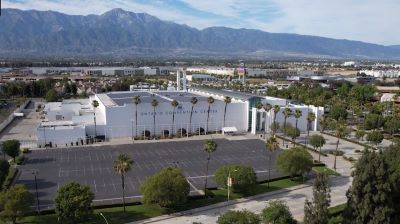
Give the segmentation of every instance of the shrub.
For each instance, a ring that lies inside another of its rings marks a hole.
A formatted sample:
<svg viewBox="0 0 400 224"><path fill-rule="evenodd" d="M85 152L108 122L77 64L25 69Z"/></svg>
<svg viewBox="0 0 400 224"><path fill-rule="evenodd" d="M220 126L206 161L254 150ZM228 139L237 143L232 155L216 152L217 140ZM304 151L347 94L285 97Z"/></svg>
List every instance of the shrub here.
<svg viewBox="0 0 400 224"><path fill-rule="evenodd" d="M307 151L307 150L301 147L297 147L287 150L285 150L278 156L277 163L278 170L292 177L296 175L302 175L307 172L311 171L313 164L312 157Z"/></svg>
<svg viewBox="0 0 400 224"><path fill-rule="evenodd" d="M260 220L259 216L247 210L243 210L241 211L229 211L219 217L217 221L217 224L234 224L232 223L239 224L257 224L261 223Z"/></svg>
<svg viewBox="0 0 400 224"><path fill-rule="evenodd" d="M144 182L140 188L140 191L143 195L142 203L147 204L157 204L162 207L171 208L177 206L186 202L190 191L190 187L185 177L182 173L180 169L173 167L169 167L164 169L150 177Z"/></svg>
<svg viewBox="0 0 400 224"><path fill-rule="evenodd" d="M216 170L215 174L215 178L217 185L226 188L227 186L227 181L229 173L230 172L232 180L232 188L231 188L233 192L246 193L251 191L257 184L257 177L252 167L248 166L240 165L226 165L228 166L223 166Z"/></svg>

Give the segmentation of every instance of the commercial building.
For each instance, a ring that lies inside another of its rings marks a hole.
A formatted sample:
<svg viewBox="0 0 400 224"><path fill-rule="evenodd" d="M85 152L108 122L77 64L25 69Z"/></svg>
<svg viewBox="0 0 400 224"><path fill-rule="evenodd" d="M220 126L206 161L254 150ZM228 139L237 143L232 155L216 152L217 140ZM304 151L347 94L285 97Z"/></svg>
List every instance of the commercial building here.
<svg viewBox="0 0 400 224"><path fill-rule="evenodd" d="M191 88L187 91L138 91L112 92L95 95L83 100L66 100L62 102L46 104L45 109L46 120L40 124L37 130L38 143L42 148L45 144L60 145L80 144L93 136L100 136L106 140L122 138L131 138L145 136L156 136L165 137L173 134L183 136L190 134L205 134L209 132L219 132L224 128L232 128L240 132L250 132L254 134L258 132L270 132L274 117L274 112L255 108L259 103L264 104L279 105L281 110L276 115L276 121L282 124L284 119L282 112L285 108L289 108L293 111L302 110L302 115L298 120L298 128L304 132L307 128L307 112L314 112L317 118L312 124L312 130L316 130L318 125L318 118L324 113L324 108L310 105L303 105L293 104L285 99L224 90L198 88ZM296 119L292 116L287 119L288 123L295 125ZM141 102L136 105L133 101L134 96L139 96ZM229 95L232 102L226 105L223 99ZM210 96L216 101L210 104L208 100ZM197 98L197 104L192 104L192 98ZM93 107L93 101L98 101L98 107ZM176 107L171 106L174 101L179 102Z"/></svg>

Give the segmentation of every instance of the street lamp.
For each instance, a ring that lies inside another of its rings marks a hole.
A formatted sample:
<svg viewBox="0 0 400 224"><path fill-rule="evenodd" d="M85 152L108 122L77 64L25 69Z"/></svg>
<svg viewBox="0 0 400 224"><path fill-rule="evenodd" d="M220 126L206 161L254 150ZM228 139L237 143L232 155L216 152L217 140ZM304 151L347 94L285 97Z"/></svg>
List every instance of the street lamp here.
<svg viewBox="0 0 400 224"><path fill-rule="evenodd" d="M232 178L231 177L231 170L229 170L228 175L227 182L228 192L227 191L228 202L230 199L230 192L233 182ZM232 171L234 172L238 171L236 170L236 169Z"/></svg>
<svg viewBox="0 0 400 224"><path fill-rule="evenodd" d="M38 191L37 179L38 171L36 170L32 170L32 175L34 175L35 185L36 196L37 202L37 211L39 215L40 213L40 205Z"/></svg>
<svg viewBox="0 0 400 224"><path fill-rule="evenodd" d="M109 224L107 220L103 214L103 213L100 212L99 214L102 216L106 223L107 224Z"/></svg>

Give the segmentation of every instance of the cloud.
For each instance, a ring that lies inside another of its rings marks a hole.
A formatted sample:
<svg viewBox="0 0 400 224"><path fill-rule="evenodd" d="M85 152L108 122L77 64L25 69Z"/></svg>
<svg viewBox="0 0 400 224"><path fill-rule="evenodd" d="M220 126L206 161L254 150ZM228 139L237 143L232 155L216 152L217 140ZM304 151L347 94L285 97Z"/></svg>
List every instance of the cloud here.
<svg viewBox="0 0 400 224"><path fill-rule="evenodd" d="M153 1L143 0L71 0L67 1L55 0L3 0L3 7L8 8L51 10L63 12L69 14L101 14L113 8L122 8L129 11L148 13L161 19L189 25L200 29L212 26L225 26L235 28L250 28L259 29L270 32L281 32L323 36L335 38L358 40L375 43L386 44L400 44L398 40L400 33L398 27L398 12L400 8L400 1L396 0L317 0L193 0L157 0Z"/></svg>

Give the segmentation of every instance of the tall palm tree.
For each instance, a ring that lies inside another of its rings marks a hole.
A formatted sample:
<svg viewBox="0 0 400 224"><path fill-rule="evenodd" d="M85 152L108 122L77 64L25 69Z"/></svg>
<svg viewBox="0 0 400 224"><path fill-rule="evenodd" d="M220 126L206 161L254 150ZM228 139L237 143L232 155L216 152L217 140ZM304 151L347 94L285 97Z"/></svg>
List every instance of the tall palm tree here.
<svg viewBox="0 0 400 224"><path fill-rule="evenodd" d="M207 116L206 130L206 134L208 133L209 119L210 109L212 104L214 103L215 99L211 96L207 98L208 105Z"/></svg>
<svg viewBox="0 0 400 224"><path fill-rule="evenodd" d="M99 102L97 100L93 100L92 103L92 105L94 109L94 123L95 127L94 134L95 140L97 136L97 130L96 115L96 110L99 105Z"/></svg>
<svg viewBox="0 0 400 224"><path fill-rule="evenodd" d="M311 112L308 112L307 119L308 124L307 127L307 135L309 138L309 133L311 128L312 122L315 120L316 116L315 118L315 113Z"/></svg>
<svg viewBox="0 0 400 224"><path fill-rule="evenodd" d="M280 110L280 106L278 105L274 105L273 109L274 113L273 124L274 124L273 133L275 135L277 130L275 129L277 129L276 124L276 117L278 113Z"/></svg>
<svg viewBox="0 0 400 224"><path fill-rule="evenodd" d="M175 111L176 107L180 104L174 99L171 103L172 108L173 107L172 122L172 137L174 134L174 125L175 115Z"/></svg>
<svg viewBox="0 0 400 224"><path fill-rule="evenodd" d="M138 109L137 111L138 106L141 102L141 100L140 96L136 95L138 96L134 96L133 98L133 102L135 105L135 137L137 137L137 130L138 118L137 120L138 114Z"/></svg>
<svg viewBox="0 0 400 224"><path fill-rule="evenodd" d="M280 148L279 147L278 143L276 139L276 137L272 136L267 140L265 144L266 148L266 149L269 153L269 158L268 171L268 188L269 188L271 168L271 161L273 152Z"/></svg>
<svg viewBox="0 0 400 224"><path fill-rule="evenodd" d="M155 129L155 122L156 124L155 120L156 116L156 111L155 113L156 108L158 105L159 104L157 100L155 99L154 98L151 102L151 104L153 108L153 135L155 139L155 132L156 134Z"/></svg>
<svg viewBox="0 0 400 224"><path fill-rule="evenodd" d="M231 97L227 96L225 96L224 99L225 104L224 113L224 121L223 125L225 128L226 113L227 109L227 105L231 103Z"/></svg>
<svg viewBox="0 0 400 224"><path fill-rule="evenodd" d="M345 136L346 132L346 127L344 123L340 121L337 121L335 124L335 135L337 139L336 146L334 161L334 168L336 171L336 165L337 157L336 159L338 152L339 142L340 138L343 138Z"/></svg>
<svg viewBox="0 0 400 224"><path fill-rule="evenodd" d="M302 115L302 111L298 109L296 109L294 113L295 121L295 128L296 132L298 128L298 120ZM294 140L295 143L296 139L296 137Z"/></svg>
<svg viewBox="0 0 400 224"><path fill-rule="evenodd" d="M204 193L207 197L207 186L208 174L209 164L211 156L211 152L212 153L216 151L218 146L216 142L211 139L204 141L204 145L203 148L206 153L207 151L208 157L207 155L206 171L205 176Z"/></svg>
<svg viewBox="0 0 400 224"><path fill-rule="evenodd" d="M114 170L121 176L122 186L122 192L123 204L123 208L124 214L126 210L125 207L125 173L129 172L131 169L134 162L132 161L128 155L124 154L120 154L114 162Z"/></svg>
<svg viewBox="0 0 400 224"><path fill-rule="evenodd" d="M292 110L290 108L286 107L282 112L284 116L284 128L283 126L284 133L284 137L286 137L287 122L287 118L291 116L292 116ZM285 144L285 140L283 137L283 145Z"/></svg>
<svg viewBox="0 0 400 224"><path fill-rule="evenodd" d="M191 110L190 116L189 127L189 132L191 132L192 128L191 124L192 122L192 118L194 106L197 104L198 100L196 97L192 97L190 102L191 102L192 105Z"/></svg>
<svg viewBox="0 0 400 224"><path fill-rule="evenodd" d="M266 119L266 114L272 109L272 105L268 103L264 105L263 104L263 108L265 111L265 117ZM266 127L264 127L264 131L266 134Z"/></svg>

